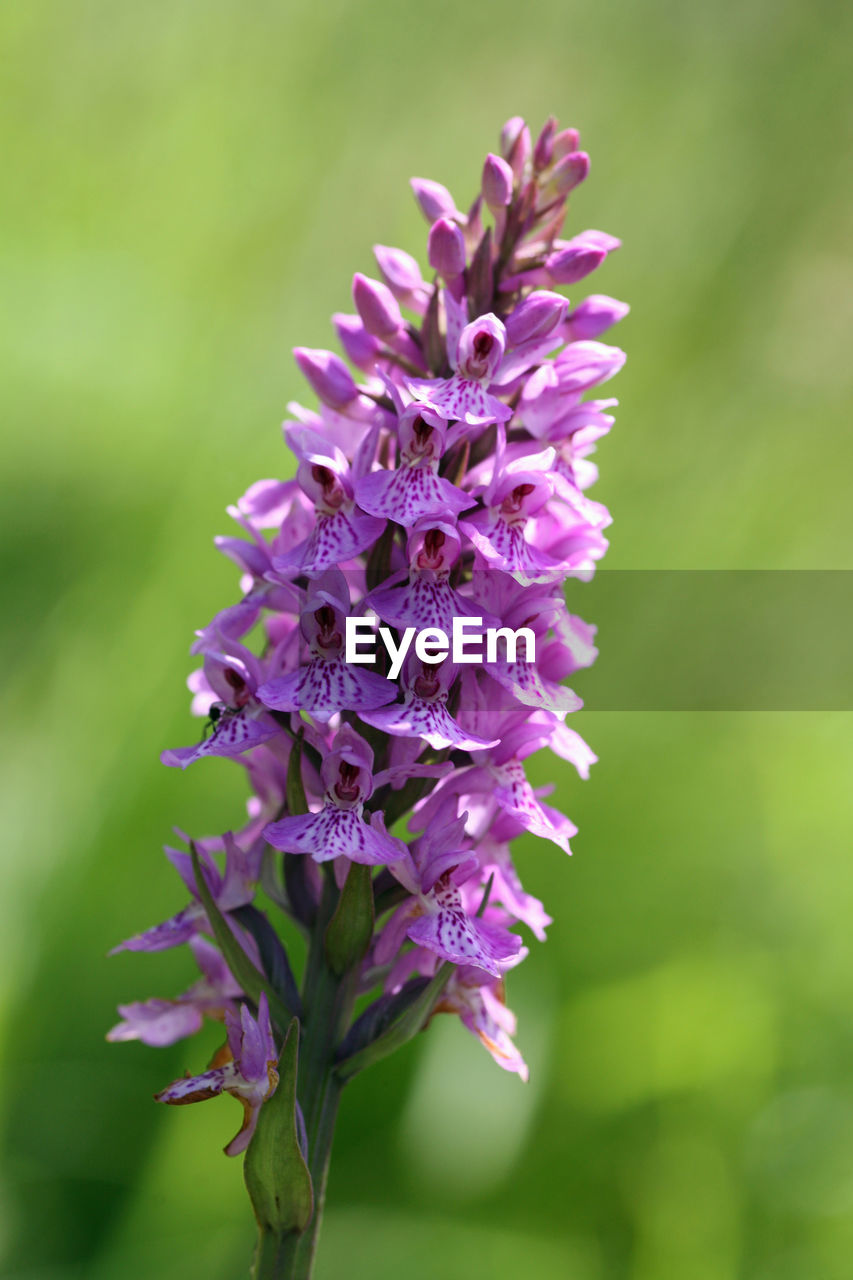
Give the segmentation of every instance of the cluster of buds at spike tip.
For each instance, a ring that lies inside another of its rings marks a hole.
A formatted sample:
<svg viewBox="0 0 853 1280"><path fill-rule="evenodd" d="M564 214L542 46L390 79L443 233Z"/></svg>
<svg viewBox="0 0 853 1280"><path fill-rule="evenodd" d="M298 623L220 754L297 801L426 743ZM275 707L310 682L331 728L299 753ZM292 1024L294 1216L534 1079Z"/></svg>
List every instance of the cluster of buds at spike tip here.
<svg viewBox="0 0 853 1280"><path fill-rule="evenodd" d="M512 862L513 841L532 833L568 852L575 827L526 778L526 758L547 749L585 778L596 756L565 720L581 703L563 681L595 659L594 629L566 608L566 580L587 580L607 547L608 510L586 494L598 476L591 455L614 421L596 389L622 368L624 353L599 339L628 312L625 304L600 293L570 299L563 293L599 270L620 241L596 229L560 237L569 197L590 173L577 133L549 120L534 143L523 119L508 121L466 214L441 183L414 178L411 188L429 227L422 264L402 249L375 246L376 278L357 272L351 288L355 311L333 317L345 359L330 351L296 348L296 363L319 402L314 409L293 403L283 429L294 478L257 481L229 510L238 530L216 544L240 568L240 596L195 635L192 710L208 723L196 744L163 752L164 764L185 768L207 756L229 757L246 772L251 794L246 818L225 835L193 841L191 854L166 850L192 895L188 907L121 945L137 951L189 944L203 977L177 998L124 1005L112 1038L166 1045L216 1017L228 1028L225 1054L207 1073L168 1086L157 1096L164 1102L190 1102L228 1090L243 1100L247 1120L228 1152L243 1150L277 1084L276 1055L309 998L300 993L275 925L277 911L292 916L352 998L373 996L355 1022L337 1004L328 1067L343 1082L445 1011L459 1018L505 1071L528 1075L505 1001L506 975L527 953L520 927L541 940L550 921L541 903L524 891ZM480 622L505 639L477 660L411 642L423 630L450 629L461 619ZM348 651L349 634L374 626L383 634L372 667ZM522 632L533 641L523 652L511 639ZM310 1085L300 1074L296 1110ZM309 1015L301 1035L317 1035Z"/></svg>

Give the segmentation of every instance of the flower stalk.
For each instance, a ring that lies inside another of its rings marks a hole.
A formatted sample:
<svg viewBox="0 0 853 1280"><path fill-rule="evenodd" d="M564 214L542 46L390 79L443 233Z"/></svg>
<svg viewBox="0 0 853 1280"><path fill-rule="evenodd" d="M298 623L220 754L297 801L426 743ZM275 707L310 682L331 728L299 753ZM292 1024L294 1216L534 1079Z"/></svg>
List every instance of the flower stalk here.
<svg viewBox="0 0 853 1280"><path fill-rule="evenodd" d="M194 712L207 722L199 742L162 753L164 764L182 769L213 756L242 766L250 789L246 820L233 831L166 850L191 899L168 920L125 941L117 950L152 951L187 944L202 974L181 996L126 1004L109 1038L165 1045L197 1032L206 1017L223 1022L227 1040L206 1071L171 1083L157 1100L181 1105L229 1092L241 1102L244 1122L225 1152L245 1156L245 1179L259 1228L254 1280L310 1277L321 1222L337 1111L346 1082L414 1037L440 1012L456 1016L503 1069L528 1079L505 998L507 974L528 954L519 927L541 941L551 920L540 902L524 891L512 860L513 841L532 834L569 853L575 827L526 779L526 757L546 747L585 779L596 756L565 720L582 705L564 680L595 660L594 628L566 608L566 583L588 580L605 550L609 512L585 493L598 476L590 455L612 425L612 400L587 397L625 361L622 351L597 340L628 308L606 295L588 295L571 307L563 292L599 269L620 242L593 229L559 239L568 199L590 171L576 132L548 121L534 144L523 120L514 117L502 130L500 152L486 157L480 191L466 214L442 184L413 178L413 192L428 224L427 275L405 250L376 245L377 279L357 272L353 284L354 313L332 317L346 360L330 351L296 348L296 362L320 404L314 410L293 403L283 433L296 462L295 478L258 481L229 510L238 532L215 542L240 570L240 597L198 631L191 649L202 661L189 680ZM308 938L307 958L298 984L280 925L284 916Z"/></svg>

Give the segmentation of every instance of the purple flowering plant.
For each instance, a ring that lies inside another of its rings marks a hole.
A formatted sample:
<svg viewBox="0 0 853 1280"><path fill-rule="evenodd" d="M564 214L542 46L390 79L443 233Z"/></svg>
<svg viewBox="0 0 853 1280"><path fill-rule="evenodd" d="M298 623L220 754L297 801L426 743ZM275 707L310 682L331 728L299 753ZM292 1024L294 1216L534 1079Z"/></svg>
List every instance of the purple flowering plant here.
<svg viewBox="0 0 853 1280"><path fill-rule="evenodd" d="M295 479L258 481L228 510L239 530L216 544L239 568L241 597L198 632L191 650L202 662L189 678L193 712L207 721L200 742L163 752L163 763L184 769L208 756L229 757L246 769L250 790L247 819L239 829L165 850L191 895L188 907L116 948L151 952L187 943L202 975L180 996L126 1004L109 1038L164 1046L197 1032L206 1017L224 1022L226 1041L206 1071L177 1080L156 1095L161 1103L188 1104L231 1092L243 1105L243 1123L225 1153L245 1156L245 1178L259 1228L254 1277L309 1277L316 1248L338 1103L347 1080L407 1042L439 1013L456 1014L502 1069L528 1077L505 996L506 974L528 954L516 925L543 941L551 917L521 885L510 854L513 840L529 832L568 851L576 828L527 781L524 759L547 747L586 778L596 755L564 720L582 704L563 680L595 659L594 628L566 610L565 579L587 579L607 547L608 509L585 494L598 475L590 456L612 425L611 400L584 397L622 368L624 353L598 339L628 311L625 304L597 293L571 305L559 286L575 286L599 267L620 241L593 229L560 239L568 197L590 170L576 131L547 122L534 145L524 120L511 118L483 168L480 192L466 214L441 184L414 178L411 188L428 224L428 274L404 250L375 246L378 278L353 277L354 312L332 318L348 363L330 351L297 348L294 358L320 403L315 410L292 404L283 435L297 462ZM307 957L298 983L279 928L284 915L306 935ZM477 625L492 629L484 653L455 643L459 622L469 643ZM385 646L369 640L376 624Z"/></svg>

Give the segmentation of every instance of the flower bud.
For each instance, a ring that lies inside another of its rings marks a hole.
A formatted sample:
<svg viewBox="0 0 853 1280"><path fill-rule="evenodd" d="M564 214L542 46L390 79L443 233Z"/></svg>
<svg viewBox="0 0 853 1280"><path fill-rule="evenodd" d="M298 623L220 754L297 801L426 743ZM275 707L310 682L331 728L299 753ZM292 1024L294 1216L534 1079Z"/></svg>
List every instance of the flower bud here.
<svg viewBox="0 0 853 1280"><path fill-rule="evenodd" d="M532 149L531 139L529 129L525 126L521 131L509 155L506 157L516 179L520 182L524 179Z"/></svg>
<svg viewBox="0 0 853 1280"><path fill-rule="evenodd" d="M403 321L399 306L393 294L387 285L367 277L360 273L355 273L353 280L353 299L367 333L375 337L386 340L393 337L403 325Z"/></svg>
<svg viewBox="0 0 853 1280"><path fill-rule="evenodd" d="M423 286L423 281L420 269L415 259L405 251L400 249L381 245L374 245L373 250L380 272L385 282L398 298Z"/></svg>
<svg viewBox="0 0 853 1280"><path fill-rule="evenodd" d="M465 269L466 261L465 240L462 232L456 223L447 217L440 217L432 224L428 239L428 260L433 269L447 280L460 275Z"/></svg>
<svg viewBox="0 0 853 1280"><path fill-rule="evenodd" d="M605 232L593 229L587 229L577 234L569 240L557 242L555 248L561 248L577 244L592 245L603 249L607 254L620 248L623 243L620 239Z"/></svg>
<svg viewBox="0 0 853 1280"><path fill-rule="evenodd" d="M556 134L553 140L552 154L551 158L552 162L557 162L569 154L578 150L580 139L579 131L573 128L568 128Z"/></svg>
<svg viewBox="0 0 853 1280"><path fill-rule="evenodd" d="M594 339L628 314L629 305L605 295L590 295L567 315L567 326L571 341Z"/></svg>
<svg viewBox="0 0 853 1280"><path fill-rule="evenodd" d="M543 290L538 290L530 294L514 308L505 321L508 344L513 347L537 338L544 337L555 329L564 318L568 304L566 298L559 294Z"/></svg>
<svg viewBox="0 0 853 1280"><path fill-rule="evenodd" d="M416 199L428 222L432 223L440 217L454 218L459 216L453 198L448 190L441 184L432 180L413 178L410 183Z"/></svg>
<svg viewBox="0 0 853 1280"><path fill-rule="evenodd" d="M591 244L578 244L564 247L551 254L546 260L545 268L552 281L557 284L569 285L578 282L598 267L607 255L606 250Z"/></svg>
<svg viewBox="0 0 853 1280"><path fill-rule="evenodd" d="M519 138L526 126L523 117L517 116L509 119L502 128L500 138L501 155L508 160Z"/></svg>
<svg viewBox="0 0 853 1280"><path fill-rule="evenodd" d="M593 341L583 341L570 344L558 355L552 367L556 375L561 394L580 392L610 379L621 369L625 362L625 353L618 348Z"/></svg>
<svg viewBox="0 0 853 1280"><path fill-rule="evenodd" d="M482 193L486 204L492 212L499 212L511 202L513 186L513 172L506 160L499 156L489 153L484 164L482 179Z"/></svg>
<svg viewBox="0 0 853 1280"><path fill-rule="evenodd" d="M359 368L367 372L372 371L376 359L381 349L377 339L368 333L360 317L342 313L335 313L332 318L340 343L350 361Z"/></svg>
<svg viewBox="0 0 853 1280"><path fill-rule="evenodd" d="M551 115L546 122L535 145L533 156L534 169L538 172L548 167L552 161L553 155L553 147L557 123L555 118Z"/></svg>
<svg viewBox="0 0 853 1280"><path fill-rule="evenodd" d="M342 409L358 396L358 390L351 374L343 360L335 354L326 350L298 347L292 352L301 371L319 399L332 408Z"/></svg>
<svg viewBox="0 0 853 1280"><path fill-rule="evenodd" d="M462 377L475 380L491 380L499 367L506 348L506 330L501 321L491 312L465 326L460 334L457 351L457 368Z"/></svg>
<svg viewBox="0 0 853 1280"><path fill-rule="evenodd" d="M588 176L590 163L588 154L579 150L566 155L556 164L547 184L548 192L559 198L567 195Z"/></svg>

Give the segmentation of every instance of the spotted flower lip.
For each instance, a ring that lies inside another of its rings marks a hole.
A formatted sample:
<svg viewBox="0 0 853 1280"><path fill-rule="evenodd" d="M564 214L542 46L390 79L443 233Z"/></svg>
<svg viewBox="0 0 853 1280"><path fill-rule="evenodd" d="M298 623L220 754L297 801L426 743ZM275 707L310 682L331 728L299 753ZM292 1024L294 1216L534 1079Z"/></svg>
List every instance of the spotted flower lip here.
<svg viewBox="0 0 853 1280"><path fill-rule="evenodd" d="M489 740L467 732L456 721L448 709L449 692L457 673L449 661L436 665L422 663L413 653L405 661L402 677L403 701L377 709L362 711L361 718L364 722L391 735L421 739L436 750L447 748L463 750L476 750L496 745L497 739Z"/></svg>
<svg viewBox="0 0 853 1280"><path fill-rule="evenodd" d="M378 1058L414 1019L450 1013L501 1067L526 1081L529 1070L515 1042L516 1019L506 1004L507 976L556 925L539 899L525 890L513 857L517 841L532 836L569 854L577 827L550 802L553 785L539 786L528 762L550 760L564 777L586 779L597 758L571 720L583 704L566 682L597 658L596 629L574 611L607 546L610 512L590 493L598 477L596 450L613 429L615 400L603 392L626 358L609 334L629 308L605 292L620 241L604 231L562 227L591 170L577 130L548 119L537 135L513 116L475 174L473 199L463 206L438 180L413 178L412 192L427 225L420 259L400 247L374 245L375 271L356 273L331 320L344 356L319 347L295 347L296 368L316 400L289 402L281 436L292 458L246 488L226 509L231 522L215 546L237 569L237 594L191 637L190 708L200 725L189 745L163 751L163 764L183 769L209 755L236 761L250 785L246 811L227 833L194 839L195 856L166 849L187 893L171 917L122 941L115 950L155 952L187 944L201 972L180 994L123 1003L109 1039L165 1046L195 1034L206 1020L224 1021L228 1041L206 1071L170 1083L157 1098L174 1106L231 1092L244 1106L244 1124L225 1150L233 1156L249 1149L261 1113L276 1127L283 1108L262 1109L278 1086L279 1034L290 1025L281 1059L286 1134L313 1171L322 1165L315 1091ZM291 971L279 911L308 939L302 993ZM476 656L418 632L456 636L472 625L486 632L485 649ZM318 973L328 985L335 1026L325 1025L316 1001ZM376 669L357 643L379 623ZM301 1108L308 1097L312 1146L307 1148Z"/></svg>
<svg viewBox="0 0 853 1280"><path fill-rule="evenodd" d="M369 821L364 819L360 809L339 806L330 802L318 813L284 818L264 829L269 844L287 854L310 854L316 862L326 862L343 856L355 862L371 865L391 864L405 856L405 846L387 833L378 815L373 815Z"/></svg>
<svg viewBox="0 0 853 1280"><path fill-rule="evenodd" d="M476 872L478 862L465 849L464 820L454 818L443 822L446 812L413 846L414 877L407 863L398 864L396 874L413 895L398 908L386 925L377 944L375 957L378 963L396 952L404 935L415 944L454 964L471 965L497 977L522 959L522 938L508 931L502 921L485 921L468 911L460 886Z"/></svg>

